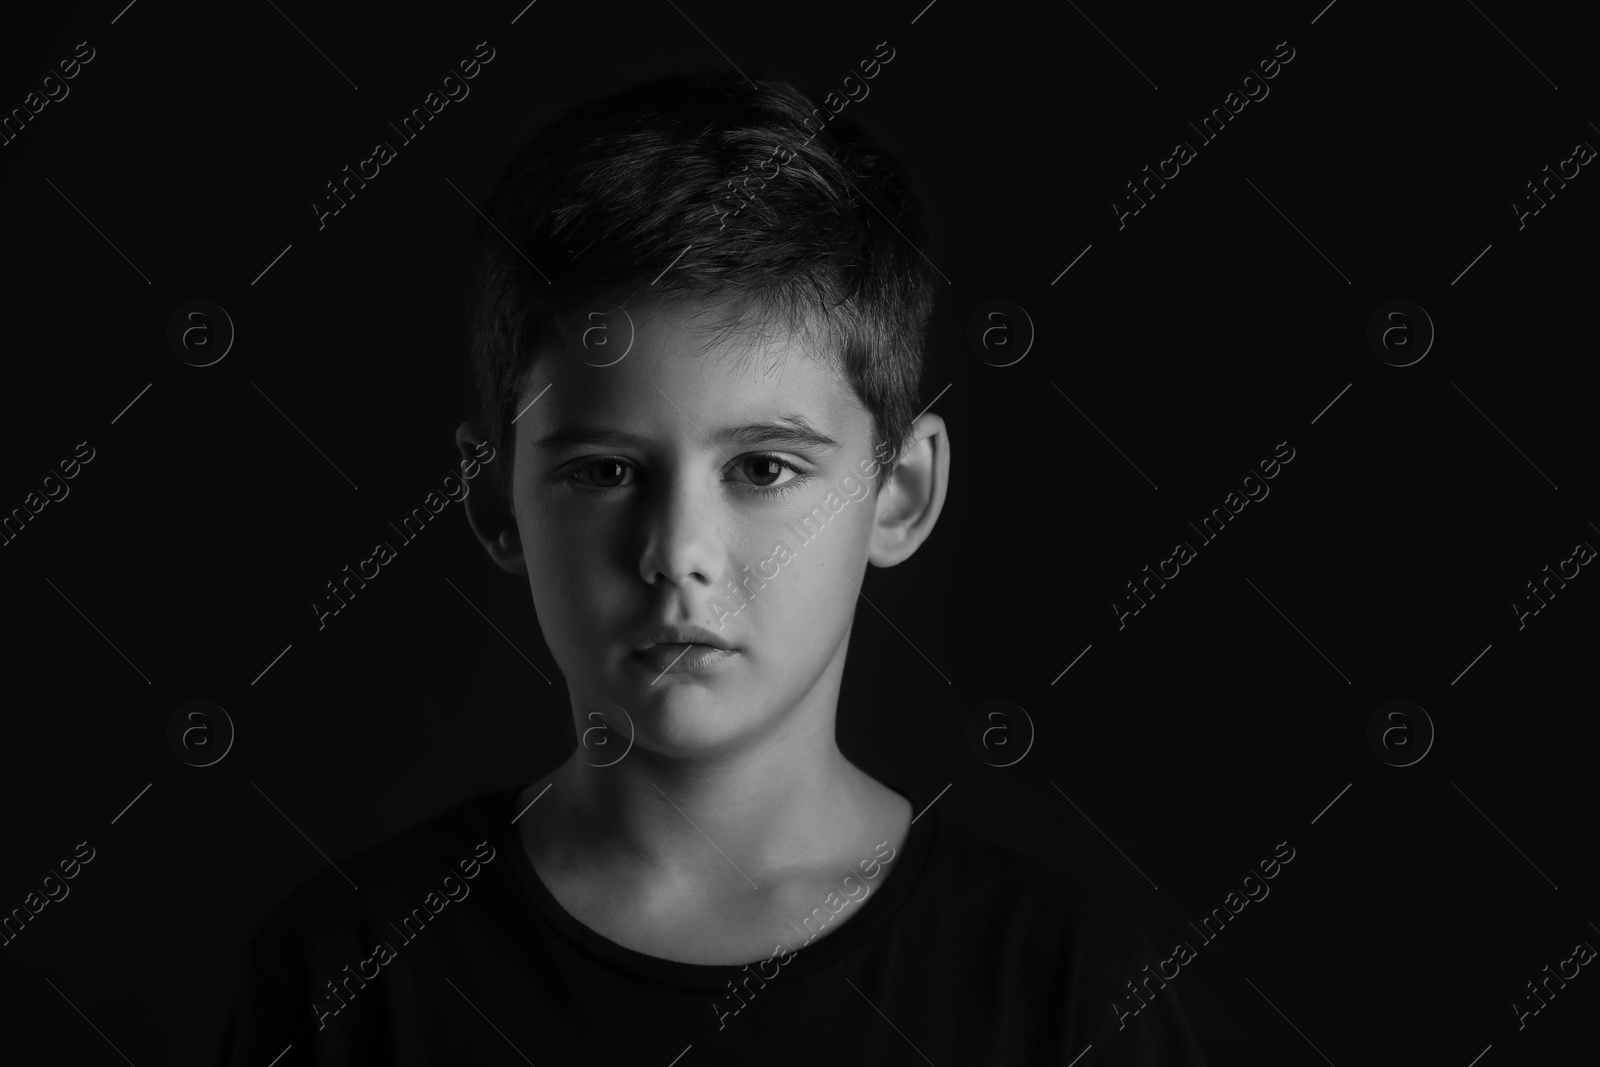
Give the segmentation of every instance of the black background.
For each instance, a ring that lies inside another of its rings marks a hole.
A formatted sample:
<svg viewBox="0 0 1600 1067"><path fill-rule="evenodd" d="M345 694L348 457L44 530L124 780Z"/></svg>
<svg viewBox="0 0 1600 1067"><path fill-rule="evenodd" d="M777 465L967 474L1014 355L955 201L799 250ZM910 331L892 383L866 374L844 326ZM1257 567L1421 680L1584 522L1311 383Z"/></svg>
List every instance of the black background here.
<svg viewBox="0 0 1600 1067"><path fill-rule="evenodd" d="M481 791L532 780L566 755L565 697L524 585L493 568L453 509L319 633L307 601L454 466L453 426L472 411L460 304L473 211L515 143L570 104L670 70L739 68L823 95L885 39L897 53L851 112L905 161L934 220L928 254L942 272L925 393L953 434L951 491L937 532L911 560L866 581L839 712L840 746L870 772L939 797L941 811L1083 872L1168 947L1282 840L1297 858L1174 982L1213 1062L1290 1064L1543 1063L1590 1043L1600 981L1586 970L1520 1031L1509 1004L1525 982L1600 936L1593 884L1594 587L1588 567L1520 631L1508 600L1582 540L1598 545L1592 388L1596 179L1588 166L1520 230L1508 201L1582 140L1600 145L1591 44L1572 9L1313 2L1258 9L996 3L766 5L545 0L488 5L212 5L114 1L0 15L5 112L82 39L97 55L1 154L5 339L1 510L8 512L81 440L97 455L0 555L5 637L2 911L84 839L98 856L0 955L5 1062L191 1064L214 1057L251 931L272 903L319 868ZM320 231L307 202L484 39L497 56L454 104ZM1226 531L1121 630L1107 602L1283 440L1296 456ZM1296 54L1244 113L1120 230L1108 203L1283 40ZM168 750L167 718L191 698L223 705L238 731L226 760L197 770ZM168 316L194 298L226 307L238 336L223 362L195 369L166 345ZM1372 710L1394 698L1425 707L1438 735L1421 763L1387 767L1365 740ZM1022 705L1038 732L1026 759L990 768L967 747L968 717L992 698ZM1393 298L1425 307L1438 337L1421 363L1394 368L1367 346L1368 315ZM968 317L993 298L1024 306L1037 335L1021 363L990 367L966 345Z"/></svg>

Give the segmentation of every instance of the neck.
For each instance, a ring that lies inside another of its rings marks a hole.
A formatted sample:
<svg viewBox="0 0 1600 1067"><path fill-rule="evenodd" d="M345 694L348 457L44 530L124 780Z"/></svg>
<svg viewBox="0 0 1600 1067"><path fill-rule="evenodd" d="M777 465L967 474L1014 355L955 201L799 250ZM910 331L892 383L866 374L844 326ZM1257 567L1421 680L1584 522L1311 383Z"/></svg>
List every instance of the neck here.
<svg viewBox="0 0 1600 1067"><path fill-rule="evenodd" d="M670 758L638 747L612 766L595 767L584 760L581 746L550 778L550 793L541 801L537 831L563 865L623 866L671 878L720 880L741 875L759 886L763 878L828 857L843 837L853 836L864 790L864 774L842 755L835 740L833 715L792 715L780 730L739 751L696 759Z"/></svg>

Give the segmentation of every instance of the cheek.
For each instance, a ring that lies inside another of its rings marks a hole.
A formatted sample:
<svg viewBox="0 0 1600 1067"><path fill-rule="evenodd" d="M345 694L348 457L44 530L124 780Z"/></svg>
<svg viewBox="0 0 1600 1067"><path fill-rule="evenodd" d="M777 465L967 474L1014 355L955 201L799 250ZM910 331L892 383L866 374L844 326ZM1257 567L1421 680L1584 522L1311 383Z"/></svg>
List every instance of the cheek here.
<svg viewBox="0 0 1600 1067"><path fill-rule="evenodd" d="M756 541L761 547L751 557L750 568L755 573L760 565L766 583L748 607L761 619L763 630L785 634L785 640L806 647L828 643L851 617L858 594L850 583L860 584L871 513L854 501L832 516L820 531L808 531L799 525L799 510L776 521L777 532ZM788 562L780 562L782 555L774 557L772 547L779 540L790 548ZM800 534L810 534L807 541Z"/></svg>
<svg viewBox="0 0 1600 1067"><path fill-rule="evenodd" d="M519 530L535 608L542 625L561 623L563 629L583 631L587 620L601 617L605 605L617 600L617 586L631 576L620 568L615 542L618 533L592 513L549 507L537 518L519 522Z"/></svg>

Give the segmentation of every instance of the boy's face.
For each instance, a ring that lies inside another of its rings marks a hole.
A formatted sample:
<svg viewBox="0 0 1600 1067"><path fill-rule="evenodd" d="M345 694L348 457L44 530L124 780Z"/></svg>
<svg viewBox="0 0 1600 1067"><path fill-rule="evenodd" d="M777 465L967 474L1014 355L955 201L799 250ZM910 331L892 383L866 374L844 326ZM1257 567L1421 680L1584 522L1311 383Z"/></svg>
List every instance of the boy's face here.
<svg viewBox="0 0 1600 1067"><path fill-rule="evenodd" d="M596 724L587 713L601 711L610 727L647 749L678 756L721 753L758 739L800 714L832 714L878 503L867 474L890 449L871 439L871 419L847 383L807 352L807 339L778 332L739 364L754 342L734 338L708 344L713 335L686 308L657 305L631 310L635 338L624 359L604 367L556 348L539 352L515 427L511 502L536 611L547 642L570 685L581 731ZM663 626L700 627L731 654L678 643L641 651ZM831 446L792 432L795 423L837 442Z"/></svg>

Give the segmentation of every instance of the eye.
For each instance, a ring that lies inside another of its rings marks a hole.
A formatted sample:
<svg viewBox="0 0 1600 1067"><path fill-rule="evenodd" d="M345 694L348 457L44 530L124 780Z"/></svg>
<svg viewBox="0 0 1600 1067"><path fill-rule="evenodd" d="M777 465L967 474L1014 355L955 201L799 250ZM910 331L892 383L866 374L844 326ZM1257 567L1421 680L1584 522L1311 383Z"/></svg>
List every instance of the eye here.
<svg viewBox="0 0 1600 1067"><path fill-rule="evenodd" d="M623 484L622 479L632 469L626 461L614 458L603 458L582 465L574 469L568 476L579 484L590 488L603 489L616 488ZM593 479L593 483L584 480L583 474Z"/></svg>
<svg viewBox="0 0 1600 1067"><path fill-rule="evenodd" d="M758 490L776 493L781 493L797 487L805 477L805 472L793 464L774 454L759 453L741 457L734 461L733 469L740 479ZM794 476L782 481L776 481L787 471Z"/></svg>
<svg viewBox="0 0 1600 1067"><path fill-rule="evenodd" d="M805 472L794 464L775 454L757 453L736 458L729 469L731 481L743 483L753 492L775 496L784 495L799 488L808 478ZM572 486L595 491L606 491L633 485L638 479L638 473L631 461L614 457L604 457L583 462L558 479Z"/></svg>

